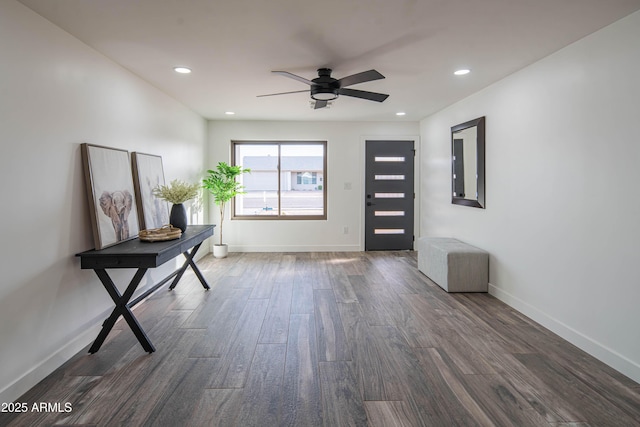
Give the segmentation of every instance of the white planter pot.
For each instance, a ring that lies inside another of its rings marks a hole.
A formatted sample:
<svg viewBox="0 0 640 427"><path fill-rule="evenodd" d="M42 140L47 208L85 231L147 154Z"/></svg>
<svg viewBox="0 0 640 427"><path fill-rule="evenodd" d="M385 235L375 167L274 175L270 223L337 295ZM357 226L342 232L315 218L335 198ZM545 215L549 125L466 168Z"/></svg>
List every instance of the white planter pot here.
<svg viewBox="0 0 640 427"><path fill-rule="evenodd" d="M227 257L228 253L228 245L224 244L220 245L218 244L214 244L213 249L213 254L215 258L223 258Z"/></svg>

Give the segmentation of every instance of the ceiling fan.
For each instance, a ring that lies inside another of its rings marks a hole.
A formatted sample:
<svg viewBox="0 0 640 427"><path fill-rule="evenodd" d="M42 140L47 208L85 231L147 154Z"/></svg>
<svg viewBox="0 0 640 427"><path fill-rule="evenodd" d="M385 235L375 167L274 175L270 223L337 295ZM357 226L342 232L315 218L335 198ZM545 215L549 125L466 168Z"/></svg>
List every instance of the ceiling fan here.
<svg viewBox="0 0 640 427"><path fill-rule="evenodd" d="M328 68L321 68L317 70L319 77L309 80L285 71L272 71L272 73L277 74L297 80L310 86L310 96L315 102L314 109L325 108L328 102L335 99L340 95L349 96L379 102L383 102L389 95L380 93L351 89L345 87L366 82L386 78L376 70L371 70L355 74L339 79L331 77L332 70ZM308 92L306 90L295 91L263 95L257 97L262 97L295 93Z"/></svg>

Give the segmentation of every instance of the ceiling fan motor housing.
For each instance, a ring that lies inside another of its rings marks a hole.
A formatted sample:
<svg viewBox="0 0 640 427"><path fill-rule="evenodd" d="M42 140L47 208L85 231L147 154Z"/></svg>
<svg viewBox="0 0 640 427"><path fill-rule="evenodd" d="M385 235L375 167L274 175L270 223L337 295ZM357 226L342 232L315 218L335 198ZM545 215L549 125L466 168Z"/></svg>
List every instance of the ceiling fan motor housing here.
<svg viewBox="0 0 640 427"><path fill-rule="evenodd" d="M338 96L338 90L340 89L340 85L337 79L331 77L332 70L327 68L321 68L317 70L319 77L312 80L315 84L310 87L311 97L315 100L327 101L336 99Z"/></svg>

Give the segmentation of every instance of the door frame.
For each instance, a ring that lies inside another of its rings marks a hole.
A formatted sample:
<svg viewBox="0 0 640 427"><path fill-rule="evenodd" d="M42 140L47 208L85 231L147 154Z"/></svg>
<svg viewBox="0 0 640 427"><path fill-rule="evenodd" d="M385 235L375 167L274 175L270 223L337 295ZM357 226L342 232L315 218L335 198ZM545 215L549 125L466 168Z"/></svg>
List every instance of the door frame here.
<svg viewBox="0 0 640 427"><path fill-rule="evenodd" d="M360 137L360 157L359 161L361 174L360 187L361 202L359 206L360 212L360 222L361 224L359 232L360 237L359 242L360 251L365 251L365 231L366 221L365 217L366 189L366 141L413 141L415 153L414 160L414 191L415 195L414 204L414 235L417 239L420 234L420 188L420 143L420 135L394 135L380 136L382 135L368 136L365 135ZM415 240L414 242L414 251L415 249Z"/></svg>

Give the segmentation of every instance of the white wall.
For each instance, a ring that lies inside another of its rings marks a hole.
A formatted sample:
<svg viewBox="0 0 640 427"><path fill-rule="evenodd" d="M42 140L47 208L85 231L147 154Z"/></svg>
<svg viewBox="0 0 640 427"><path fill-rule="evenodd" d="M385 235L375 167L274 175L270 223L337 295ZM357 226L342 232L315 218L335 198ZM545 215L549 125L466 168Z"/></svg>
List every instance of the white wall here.
<svg viewBox="0 0 640 427"><path fill-rule="evenodd" d="M286 122L250 121L210 121L209 126L209 167L213 168L220 161L230 162L231 140L326 140L328 161L325 183L328 193L328 219L324 221L287 220L277 221L255 220L225 220L223 236L231 251L354 251L363 249L364 157L364 140L369 139L415 139L417 148L419 127L417 122ZM217 209L210 209L212 222L217 224L219 220ZM344 227L348 227L349 233L344 235ZM345 189L345 183L352 188Z"/></svg>
<svg viewBox="0 0 640 427"><path fill-rule="evenodd" d="M640 48L640 12L636 12L421 122L422 152L422 235L452 236L490 251L490 292L635 380L640 381L640 219L640 198L633 191L640 179L640 141L634 127L640 117ZM486 121L486 210L450 204L450 126L485 115Z"/></svg>
<svg viewBox="0 0 640 427"><path fill-rule="evenodd" d="M4 203L0 225L2 244L0 291L0 402L10 402L95 338L99 325L114 306L92 270L81 270L75 254L93 247L93 243L80 156L80 144L85 142L164 156L165 178L200 179L204 166L206 121L186 108L13 0L1 0L0 8L0 191ZM171 271L171 266L154 271L142 281L148 287ZM130 279L133 270L114 275L121 281Z"/></svg>

